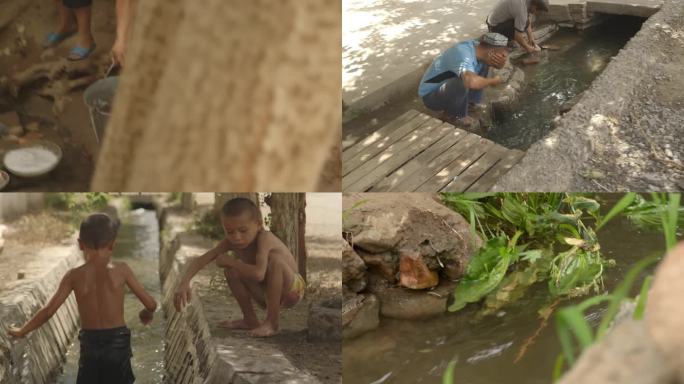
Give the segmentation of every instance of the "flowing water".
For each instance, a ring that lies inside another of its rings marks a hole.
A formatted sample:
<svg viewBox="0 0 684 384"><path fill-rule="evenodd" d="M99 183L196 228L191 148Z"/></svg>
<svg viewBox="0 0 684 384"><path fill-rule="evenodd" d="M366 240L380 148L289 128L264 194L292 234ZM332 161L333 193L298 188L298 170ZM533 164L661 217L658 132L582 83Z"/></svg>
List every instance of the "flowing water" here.
<svg viewBox="0 0 684 384"><path fill-rule="evenodd" d="M557 51L544 50L540 54L540 64L524 67L525 77L525 86L513 113L496 122L492 128L487 132L486 137L508 148L525 149L545 136L553 129L552 120L558 115L562 105L571 101L585 91L613 57L641 27L643 19L628 17L614 17L599 25L580 32L563 28L544 44L555 44L561 49Z"/></svg>
<svg viewBox="0 0 684 384"><path fill-rule="evenodd" d="M524 298L506 307L498 315L486 317L478 321L473 320L478 305L470 305L460 312L424 321L406 321L383 319L379 328L356 339L345 341L343 345L343 373L346 383L439 383L448 362L456 360L455 375L458 384L490 384L505 383L550 384L554 361L561 351L552 319L518 362L514 362L524 342L537 331L541 322L537 311L550 302L547 285L543 283L532 287ZM599 239L604 257L616 260L616 265L604 273L605 289L612 290L623 279L630 267L643 258L664 249L664 236L658 232L648 232L637 229L625 219L617 217L599 232ZM605 309L596 307L586 317L596 327ZM560 306L569 305L567 301Z"/></svg>
<svg viewBox="0 0 684 384"><path fill-rule="evenodd" d="M155 212L141 209L125 213L122 217L122 225L119 231L113 256L113 260L125 262L130 266L137 278L150 294L160 303L161 287L158 270L159 266L159 231L157 218ZM137 317L140 310L143 306L133 293L127 292L125 297L124 306L126 323L131 330L131 340L133 352L132 365L134 374L138 383L162 383L164 371L164 346L163 341L165 322L161 312L156 312L154 321L148 326L142 325ZM55 382L59 384L72 384L76 382L80 346L77 339L69 348L63 373Z"/></svg>

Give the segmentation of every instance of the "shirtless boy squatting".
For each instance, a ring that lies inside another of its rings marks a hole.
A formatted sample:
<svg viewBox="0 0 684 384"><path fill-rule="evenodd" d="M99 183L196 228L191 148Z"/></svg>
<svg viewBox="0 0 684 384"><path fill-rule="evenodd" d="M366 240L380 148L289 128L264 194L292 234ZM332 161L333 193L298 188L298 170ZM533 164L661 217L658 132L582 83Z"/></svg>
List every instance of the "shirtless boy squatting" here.
<svg viewBox="0 0 684 384"><path fill-rule="evenodd" d="M180 311L190 298L190 281L201 269L214 260L218 266L224 268L224 274L231 292L237 301L243 314L243 319L230 321L226 320L219 323L219 327L236 330L249 330L251 336L260 337L273 336L279 332L279 318L281 306L290 307L298 303L303 297L306 286L305 281L299 273L294 257L284 243L272 233L263 229L260 220L259 210L255 203L245 198L235 198L225 203L221 211L221 221L226 237L216 246L190 263L175 293L174 301L176 310ZM267 310L266 320L260 323L252 305L252 299ZM237 258L226 255L228 251L234 252Z"/></svg>
<svg viewBox="0 0 684 384"><path fill-rule="evenodd" d="M45 307L36 313L34 317L20 328L10 327L9 335L20 338L25 336L42 325L50 319L73 291L77 302L81 325L79 334L80 346L80 357L77 384L92 383L131 383L135 381L130 362L132 355L129 330L126 326L124 318L124 290L127 285L143 304L145 308L140 311L139 318L143 324L149 324L152 320L157 305L154 299L137 280L127 263L111 261L111 257L119 225L106 214L90 214L81 224L78 242L86 260L84 264L68 271L61 281L57 291Z"/></svg>

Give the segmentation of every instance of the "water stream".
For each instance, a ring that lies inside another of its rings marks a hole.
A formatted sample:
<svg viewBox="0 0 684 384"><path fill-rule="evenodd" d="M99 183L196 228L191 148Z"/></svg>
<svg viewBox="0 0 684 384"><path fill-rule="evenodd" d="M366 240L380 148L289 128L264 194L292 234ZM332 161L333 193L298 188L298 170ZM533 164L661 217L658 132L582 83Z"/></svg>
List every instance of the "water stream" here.
<svg viewBox="0 0 684 384"><path fill-rule="evenodd" d="M114 260L126 262L134 272L137 278L154 298L160 304L161 288L158 270L159 266L159 231L157 218L154 211L138 209L125 213L122 217L122 225L119 231L113 256ZM164 346L163 342L165 322L161 312L156 312L154 321L148 326L142 325L137 316L142 304L131 292L127 292L124 301L125 318L132 335L131 341L133 352L132 365L136 381L140 383L162 383L164 371ZM62 373L56 380L56 384L72 384L76 382L79 354L79 343L77 338L67 351L67 359Z"/></svg>
<svg viewBox="0 0 684 384"><path fill-rule="evenodd" d="M484 384L507 383L550 384L555 359L561 351L553 322L549 322L519 361L514 362L523 343L535 333L541 322L537 311L551 301L546 284L540 284L531 288L523 299L504 308L502 313L474 321L477 305L470 305L460 312L424 321L406 321L383 319L379 328L356 339L345 341L343 345L343 373L346 383L439 383L448 363L452 360L457 361L455 375L459 384ZM616 265L604 273L605 289L611 290L620 282L627 272L638 260L664 249L664 240L661 233L640 231L625 219L617 217L598 234L604 257L616 260ZM593 308L587 317L594 326L598 325L604 308Z"/></svg>
<svg viewBox="0 0 684 384"><path fill-rule="evenodd" d="M556 51L545 50L540 53L540 64L523 67L525 74L525 86L513 113L496 122L485 136L490 139L506 147L524 150L541 139L553 129L552 120L557 116L562 105L569 102L589 88L594 79L601 73L610 60L640 29L643 19L630 17L613 17L599 25L580 32L563 28L544 44L557 45L560 49Z"/></svg>

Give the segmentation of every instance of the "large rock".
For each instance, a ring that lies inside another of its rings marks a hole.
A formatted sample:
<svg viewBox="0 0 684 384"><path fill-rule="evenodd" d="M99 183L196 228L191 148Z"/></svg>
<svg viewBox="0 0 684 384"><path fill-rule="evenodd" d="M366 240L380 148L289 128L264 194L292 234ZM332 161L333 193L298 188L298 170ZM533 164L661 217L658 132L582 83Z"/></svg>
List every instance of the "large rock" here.
<svg viewBox="0 0 684 384"><path fill-rule="evenodd" d="M355 293L363 290L366 286L366 266L363 261L346 240L343 240L343 250L342 257L343 271L342 276L344 289Z"/></svg>
<svg viewBox="0 0 684 384"><path fill-rule="evenodd" d="M419 253L403 251L400 255L400 285L407 288L414 289L420 289L431 288L437 285L439 281L438 273L429 269Z"/></svg>
<svg viewBox="0 0 684 384"><path fill-rule="evenodd" d="M378 275L389 282L393 283L397 280L398 266L398 254L389 251L380 253L368 253L358 249L358 253L367 267L370 274Z"/></svg>
<svg viewBox="0 0 684 384"><path fill-rule="evenodd" d="M310 303L307 321L307 339L310 341L338 341L342 339L341 328L341 315L342 303L341 299L331 299L320 302Z"/></svg>
<svg viewBox="0 0 684 384"><path fill-rule="evenodd" d="M649 332L659 350L670 364L678 370L679 383L684 383L684 332L684 309L682 302L684 294L684 242L680 242L678 246L668 254L658 267L653 285L648 297L645 317Z"/></svg>
<svg viewBox="0 0 684 384"><path fill-rule="evenodd" d="M399 287L392 287L384 288L374 285L370 287L381 302L380 312L382 316L390 318L413 320L429 318L446 313L447 301L449 296L454 290L456 283L443 280L435 289L428 291L421 291L411 290Z"/></svg>
<svg viewBox="0 0 684 384"><path fill-rule="evenodd" d="M347 214L343 224L345 232L351 234L354 246L358 251L372 254L380 254L388 252L396 257L391 258L396 266L393 270L398 270L399 252L412 252L420 255L430 270L439 270L452 279L462 277L468 262L475 251L481 244L479 237L471 235L470 229L466 220L458 214L437 201L438 197L430 194L412 193L371 193L369 194L346 194L343 199L343 208ZM360 257L365 258L361 252Z"/></svg>
<svg viewBox="0 0 684 384"><path fill-rule="evenodd" d="M356 295L344 302L342 309L342 330L343 338L352 338L378 327L379 323L379 310L380 304L376 296L372 294L366 295Z"/></svg>

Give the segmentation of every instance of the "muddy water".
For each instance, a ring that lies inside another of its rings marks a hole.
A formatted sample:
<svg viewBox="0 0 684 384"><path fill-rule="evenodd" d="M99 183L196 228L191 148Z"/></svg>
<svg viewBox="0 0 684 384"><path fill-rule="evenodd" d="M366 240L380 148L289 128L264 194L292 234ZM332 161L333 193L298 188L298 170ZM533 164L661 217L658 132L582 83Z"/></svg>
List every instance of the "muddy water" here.
<svg viewBox="0 0 684 384"><path fill-rule="evenodd" d="M504 312L477 321L473 320L477 305L470 305L460 312L425 321L403 321L383 319L379 329L353 340L343 342L343 374L346 383L439 383L448 363L453 360L457 362L455 372L456 382L460 384L488 384L507 383L546 384L551 382L551 376L555 359L561 351L552 321L542 330L536 340L518 362L514 362L522 345L539 328L540 320L537 311L550 301L546 284L540 284L531 288L526 297L514 304L504 308ZM664 248L664 239L660 233L646 232L637 229L621 217L608 224L598 235L605 257L616 260L616 266L604 273L605 289L612 290L638 260ZM603 308L595 308L586 316L594 326L598 325Z"/></svg>
<svg viewBox="0 0 684 384"><path fill-rule="evenodd" d="M557 51L542 51L540 55L541 62L535 65L524 67L526 84L514 113L496 122L493 128L487 132L486 137L509 148L526 149L535 142L541 139L553 129L551 120L558 115L562 105L569 102L586 90L608 63L641 27L642 19L627 17L616 17L608 20L604 23L580 32L568 29L560 29L546 44L558 45L561 49Z"/></svg>
<svg viewBox="0 0 684 384"><path fill-rule="evenodd" d="M137 278L156 300L160 303L160 281L158 272L159 242L159 232L158 223L155 212L138 209L128 213L123 217L113 257L114 260L126 262L134 272ZM164 356L163 334L165 323L161 312L157 312L153 321L149 326L142 325L137 316L143 304L129 291L125 297L124 305L126 322L132 333L131 341L133 352L132 364L137 383L162 383L164 370L163 360ZM68 352L63 374L57 379L56 384L75 384L78 370L79 344L77 339L71 346Z"/></svg>

